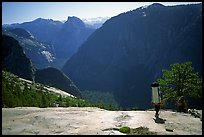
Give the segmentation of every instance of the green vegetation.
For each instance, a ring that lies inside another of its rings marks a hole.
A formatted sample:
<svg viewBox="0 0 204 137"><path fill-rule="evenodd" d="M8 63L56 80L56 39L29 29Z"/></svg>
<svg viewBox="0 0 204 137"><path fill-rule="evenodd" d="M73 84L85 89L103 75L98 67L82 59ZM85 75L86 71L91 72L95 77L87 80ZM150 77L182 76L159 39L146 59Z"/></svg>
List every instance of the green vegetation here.
<svg viewBox="0 0 204 137"><path fill-rule="evenodd" d="M41 108L48 107L57 107L55 106L64 107L98 107L104 109L111 110L115 109L111 105L103 104L103 102L97 103L92 102L76 97L64 97L55 93L51 92L50 92L44 87L48 87L47 85L36 83L34 81L31 83L21 80L15 75L6 71L2 71L2 107L43 107Z"/></svg>
<svg viewBox="0 0 204 137"><path fill-rule="evenodd" d="M52 85L52 86L62 90L65 91L69 91L69 93L75 96L80 97L81 97L81 95L80 91L77 86L73 83L69 77L68 77L63 73L57 69L56 68L48 67L44 69L37 69L35 75L35 81L40 83L48 85Z"/></svg>
<svg viewBox="0 0 204 137"><path fill-rule="evenodd" d="M153 132L149 131L149 128L145 127L131 128L127 126L124 126L120 128L119 131L123 133L125 133L129 135L156 135L156 132Z"/></svg>
<svg viewBox="0 0 204 137"><path fill-rule="evenodd" d="M126 126L124 126L120 128L119 131L123 133L130 133L130 127Z"/></svg>
<svg viewBox="0 0 204 137"><path fill-rule="evenodd" d="M130 135L156 135L156 132L149 131L149 128L145 127L139 127L137 128L131 128L130 131Z"/></svg>
<svg viewBox="0 0 204 137"><path fill-rule="evenodd" d="M39 84L34 82L30 83L21 80L16 77L18 76L12 75L14 74L8 72L2 71L2 107L54 107L58 105L58 106L63 107L79 107L94 106L94 105L85 100L80 99L78 98L68 97L64 97L60 95L50 92L45 88L43 87L46 85Z"/></svg>
<svg viewBox="0 0 204 137"><path fill-rule="evenodd" d="M97 91L91 91L85 90L87 91L83 91L82 94L82 98L84 98L84 99L89 101L99 107L105 109L112 110L116 110L120 109L117 107L119 106L117 102L116 102L112 93L111 92Z"/></svg>
<svg viewBox="0 0 204 137"><path fill-rule="evenodd" d="M160 88L164 93L164 103L167 103L168 101L172 101L172 100L177 102L177 111L181 111L185 112L187 107L186 100L187 99L183 97L191 97L198 98L202 98L202 78L199 78L198 73L196 72L194 72L194 70L191 65L193 64L190 62L186 62L179 64L180 63L171 64L171 70L166 70L164 69L162 70L163 74L162 78L158 79L159 85L160 83Z"/></svg>

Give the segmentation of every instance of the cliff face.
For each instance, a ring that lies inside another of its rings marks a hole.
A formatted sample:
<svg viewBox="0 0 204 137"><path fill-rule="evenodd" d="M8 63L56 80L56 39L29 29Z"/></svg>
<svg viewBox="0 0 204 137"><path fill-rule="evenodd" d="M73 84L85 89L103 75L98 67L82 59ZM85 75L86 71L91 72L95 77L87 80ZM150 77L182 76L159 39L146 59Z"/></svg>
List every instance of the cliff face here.
<svg viewBox="0 0 204 137"><path fill-rule="evenodd" d="M116 98L122 107L133 107L135 106L143 108L149 107L151 104L151 83L162 75L162 69L169 69L171 64L184 62L185 61L192 61L194 69L199 72L200 76L202 75L202 4L191 5L171 6L166 7L162 5L154 4L146 8L141 8L113 17L104 23L102 27L96 30L71 58L67 62L61 70L66 74L78 85L80 89L99 90L113 91Z"/></svg>
<svg viewBox="0 0 204 137"><path fill-rule="evenodd" d="M7 35L12 37L16 39L22 47L25 52L26 56L30 59L35 66L35 67L40 68L44 68L48 66L52 66L54 61L56 57L55 58L55 53L52 45L50 44L45 43L41 42L34 37L30 32L24 29L20 28L13 28L15 29L9 28L3 28L2 34Z"/></svg>
<svg viewBox="0 0 204 137"><path fill-rule="evenodd" d="M18 75L18 76L26 79L33 80L34 78L34 74L36 70L34 66L33 66L31 62L26 56L23 51L23 48L19 45L18 41L11 37L6 35L2 35L2 59L1 57L2 63L2 69L6 69L6 70L11 72L14 74Z"/></svg>

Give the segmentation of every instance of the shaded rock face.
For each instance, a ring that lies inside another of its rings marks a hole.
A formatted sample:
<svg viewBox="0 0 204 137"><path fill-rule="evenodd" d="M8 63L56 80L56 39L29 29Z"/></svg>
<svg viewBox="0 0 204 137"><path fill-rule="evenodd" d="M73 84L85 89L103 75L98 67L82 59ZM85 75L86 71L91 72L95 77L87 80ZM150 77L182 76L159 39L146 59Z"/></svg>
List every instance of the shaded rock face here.
<svg viewBox="0 0 204 137"><path fill-rule="evenodd" d="M93 33L95 29L87 28L86 28L84 23L83 22L83 21L76 17L68 17L68 19L63 25L59 32L52 42L55 48L56 53L57 57L58 58L62 58L67 60L68 59L75 53L84 41Z"/></svg>
<svg viewBox="0 0 204 137"><path fill-rule="evenodd" d="M34 38L34 37L30 32L25 30L21 28L17 28L15 29L11 29L10 32L20 37L29 38L27 39Z"/></svg>
<svg viewBox="0 0 204 137"><path fill-rule="evenodd" d="M23 51L23 48L19 45L18 41L11 37L6 35L2 35L2 59L1 57L2 63L2 69L6 69L8 71L13 73L14 74L26 79L33 80L34 78L34 74L36 69L33 66L31 62L26 56Z"/></svg>
<svg viewBox="0 0 204 137"><path fill-rule="evenodd" d="M41 83L54 86L55 87L59 88L65 91L66 91L66 92L78 97L81 97L81 93L80 91L74 83L63 73L59 70L54 68L48 67L50 68L40 69L40 70L38 69L35 74L35 81Z"/></svg>
<svg viewBox="0 0 204 137"><path fill-rule="evenodd" d="M166 7L161 5L152 5L146 8L139 8L135 10L121 14L112 18L105 22L101 28L97 29L79 49L77 53L72 56L66 63L62 69L62 71L70 77L79 87L82 90L86 89L91 90L101 90L114 91L115 97L122 107L132 107L147 108L151 106L151 83L162 76L162 69L169 69L171 64L184 62L187 61L192 61L194 69L199 72L199 75L202 75L202 4L192 5L170 6Z"/></svg>
<svg viewBox="0 0 204 137"><path fill-rule="evenodd" d="M16 39L23 48L23 51L24 49L26 55L32 62L37 68L44 68L52 65L54 60L55 60L55 55L54 50L52 45L38 41L30 32L24 29L20 28L13 28L15 29L9 28L4 28L2 32L2 33L10 36Z"/></svg>

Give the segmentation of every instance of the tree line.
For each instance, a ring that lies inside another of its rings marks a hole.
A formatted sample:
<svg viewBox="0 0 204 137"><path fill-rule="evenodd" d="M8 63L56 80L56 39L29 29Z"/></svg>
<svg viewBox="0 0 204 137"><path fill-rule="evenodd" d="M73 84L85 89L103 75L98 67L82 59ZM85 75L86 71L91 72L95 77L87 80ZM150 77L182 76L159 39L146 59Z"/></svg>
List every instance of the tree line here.
<svg viewBox="0 0 204 137"><path fill-rule="evenodd" d="M55 106L63 107L98 107L103 109L112 110L124 110L119 107L112 94L107 92L93 91L83 91L83 98L64 97L50 92L43 86L47 85L40 84L33 82L31 84L21 80L13 74L3 70L2 73L2 107L57 107ZM199 77L198 73L194 70L192 66L192 62L186 62L179 64L180 63L170 64L170 70L162 69L163 74L162 77L157 79L158 83L159 81L161 91L163 91L163 95L164 101L163 99L164 106L173 101L177 107L177 111L186 112L188 107L191 104L187 104L187 100L191 97L196 98L194 99L202 100L202 78ZM139 108L133 108L129 110L135 110Z"/></svg>
<svg viewBox="0 0 204 137"><path fill-rule="evenodd" d="M84 99L76 97L68 97L70 96L64 97L64 96L49 92L46 88L43 87L47 85L45 85L33 82L31 84L21 80L16 76L9 72L3 71L2 72L2 108L23 107L38 107L42 108L49 107L57 107L55 106L62 107L98 107L104 109L111 110L116 109L109 105L103 104L102 102L98 103L94 103Z"/></svg>

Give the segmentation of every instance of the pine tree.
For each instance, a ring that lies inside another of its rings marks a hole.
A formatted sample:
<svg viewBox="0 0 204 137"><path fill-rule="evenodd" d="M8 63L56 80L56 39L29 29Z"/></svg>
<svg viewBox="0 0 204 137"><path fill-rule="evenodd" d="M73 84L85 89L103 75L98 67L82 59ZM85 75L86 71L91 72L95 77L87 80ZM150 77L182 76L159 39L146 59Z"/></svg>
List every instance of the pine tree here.
<svg viewBox="0 0 204 137"><path fill-rule="evenodd" d="M185 98L183 97L187 97L189 96L197 98L202 98L202 79L198 77L198 72L195 72L192 66L192 62L186 62L179 64L180 63L171 64L171 70L166 70L164 69L162 70L163 74L162 78L158 79L159 85L160 83L160 88L164 93L164 101L167 102L171 100L176 99L178 103L177 104L177 110L180 111L179 108L186 107L184 102L183 103L179 103L180 98L181 99L186 102ZM183 104L183 106L180 106L178 105Z"/></svg>

